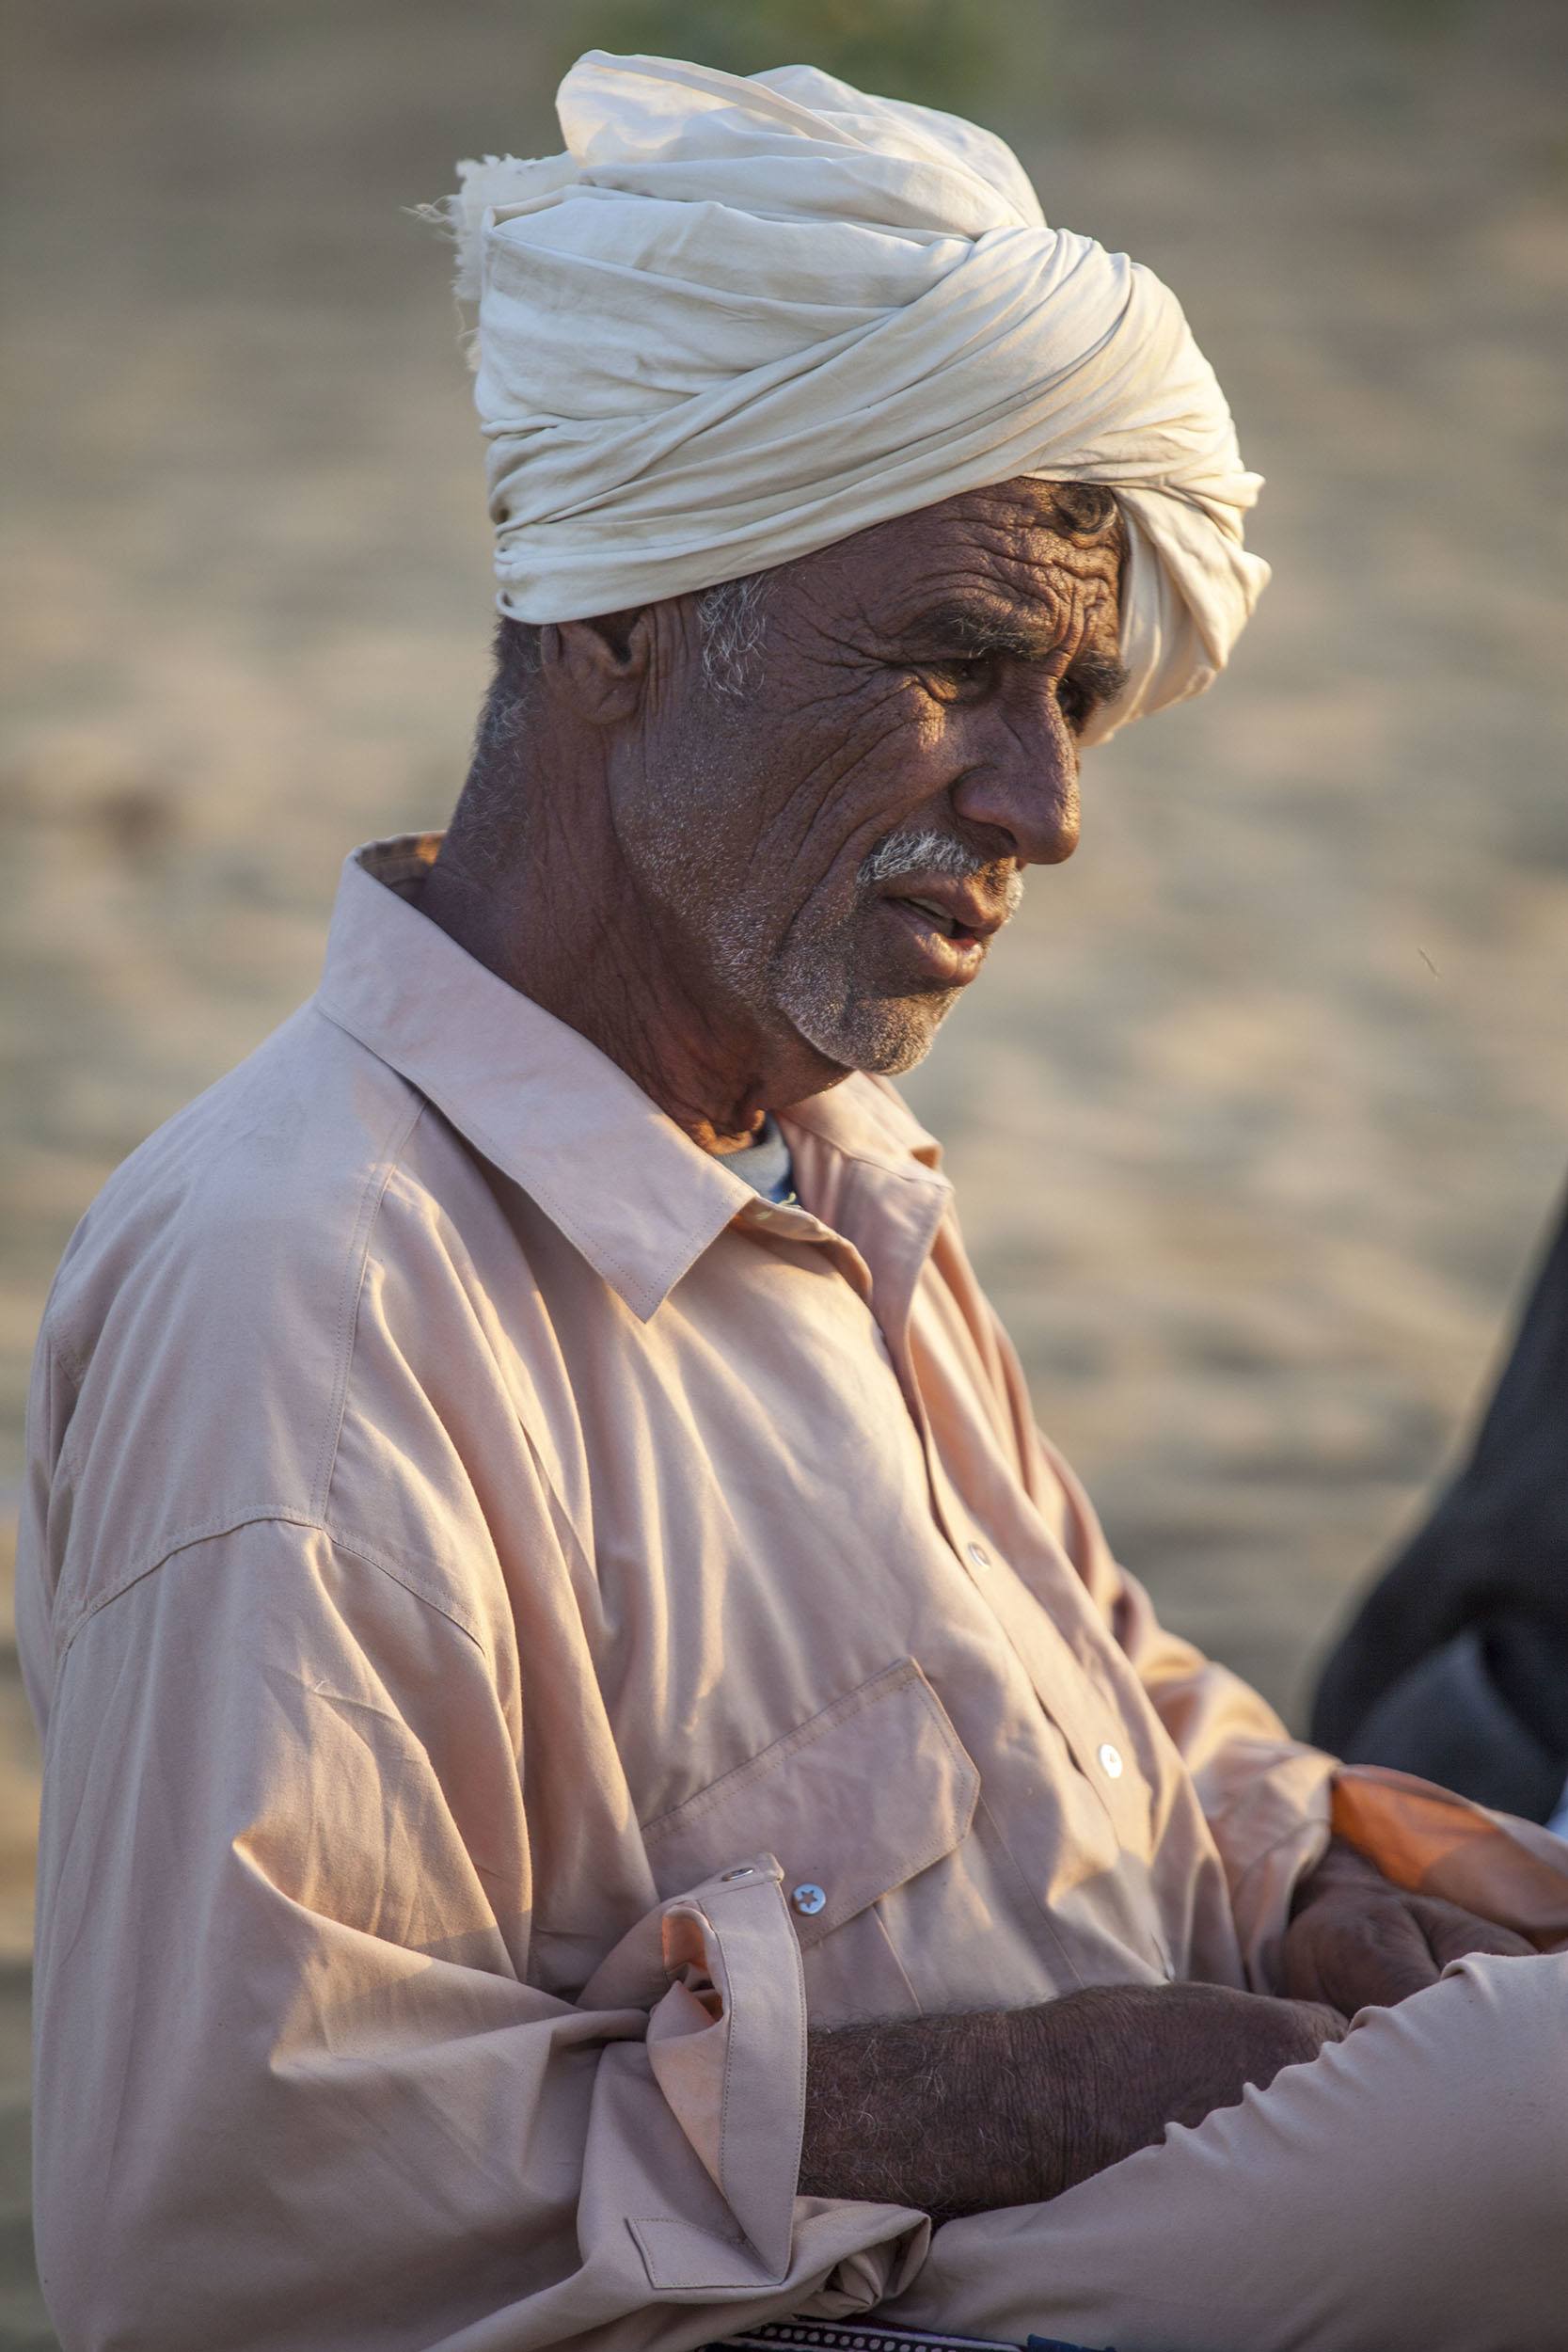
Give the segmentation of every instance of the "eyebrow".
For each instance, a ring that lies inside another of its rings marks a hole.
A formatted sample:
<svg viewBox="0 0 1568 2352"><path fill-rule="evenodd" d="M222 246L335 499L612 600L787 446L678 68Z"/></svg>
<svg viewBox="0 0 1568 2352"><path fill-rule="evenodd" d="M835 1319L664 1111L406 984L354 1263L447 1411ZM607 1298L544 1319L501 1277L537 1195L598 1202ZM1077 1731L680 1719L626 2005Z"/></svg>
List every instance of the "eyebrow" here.
<svg viewBox="0 0 1568 2352"><path fill-rule="evenodd" d="M1042 661L1057 650L1057 641L1047 628L1032 625L1022 613L1005 617L961 601L933 605L899 634L908 645L949 644L970 656L1000 656L1026 661ZM1069 662L1067 674L1095 707L1115 701L1130 681L1126 666L1111 654L1085 648Z"/></svg>
<svg viewBox="0 0 1568 2352"><path fill-rule="evenodd" d="M1115 702L1125 691L1130 682L1130 671L1120 660L1107 654L1085 649L1069 664L1067 675L1085 696L1091 708L1100 708Z"/></svg>

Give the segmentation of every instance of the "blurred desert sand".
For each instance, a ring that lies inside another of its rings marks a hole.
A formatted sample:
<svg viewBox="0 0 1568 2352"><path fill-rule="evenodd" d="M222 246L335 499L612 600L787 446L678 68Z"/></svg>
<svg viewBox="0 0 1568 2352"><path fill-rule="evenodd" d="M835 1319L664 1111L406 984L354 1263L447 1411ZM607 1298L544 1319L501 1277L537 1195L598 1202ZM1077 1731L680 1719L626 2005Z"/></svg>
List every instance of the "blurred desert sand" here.
<svg viewBox="0 0 1568 2352"><path fill-rule="evenodd" d="M1088 766L1085 845L1070 867L1037 878L1014 932L909 1091L948 1145L974 1250L1029 1365L1043 1422L1066 1447L1164 1613L1297 1713L1326 1629L1440 1471L1479 1389L1568 1157L1568 820L1563 552L1568 20L1555 6L1127 4L1074 10L1041 0L1007 19L1026 45L989 110L1034 168L1048 215L1130 247L1180 291L1269 485L1253 534L1277 577L1228 676L1209 699L1120 739ZM10 653L5 1253L0 1293L2 1473L15 1497L26 1360L52 1264L97 1184L150 1128L250 1047L312 986L339 861L357 839L442 818L460 777L490 621L479 456L440 251L399 208L442 191L456 153L552 147L548 93L574 48L614 36L593 10L453 0L12 0L8 256ZM46 2345L25 2223L25 1984L36 1765L9 1647L0 1716L0 2345Z"/></svg>

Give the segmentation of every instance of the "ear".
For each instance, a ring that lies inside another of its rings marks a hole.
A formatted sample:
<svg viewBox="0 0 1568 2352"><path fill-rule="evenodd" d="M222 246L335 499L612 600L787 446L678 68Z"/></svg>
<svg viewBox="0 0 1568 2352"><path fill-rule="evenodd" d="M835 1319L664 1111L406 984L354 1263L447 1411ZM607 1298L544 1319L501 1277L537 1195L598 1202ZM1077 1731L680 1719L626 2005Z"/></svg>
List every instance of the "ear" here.
<svg viewBox="0 0 1568 2352"><path fill-rule="evenodd" d="M565 691L580 716L591 724L616 724L634 715L648 691L655 648L654 609L642 606L573 621L546 625L540 639L541 672L557 691Z"/></svg>

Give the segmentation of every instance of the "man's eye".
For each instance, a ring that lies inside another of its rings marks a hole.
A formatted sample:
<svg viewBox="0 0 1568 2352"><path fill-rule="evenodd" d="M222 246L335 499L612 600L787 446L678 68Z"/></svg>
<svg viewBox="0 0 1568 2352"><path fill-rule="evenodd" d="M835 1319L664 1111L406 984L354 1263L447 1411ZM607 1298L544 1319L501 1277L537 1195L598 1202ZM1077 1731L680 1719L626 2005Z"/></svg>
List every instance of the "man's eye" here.
<svg viewBox="0 0 1568 2352"><path fill-rule="evenodd" d="M983 691L991 682L996 658L989 653L956 657L930 665L930 674L939 685L952 693L963 694Z"/></svg>
<svg viewBox="0 0 1568 2352"><path fill-rule="evenodd" d="M1091 698L1081 684L1069 677L1063 679L1057 691L1058 706L1073 733L1079 732L1086 722L1093 706Z"/></svg>

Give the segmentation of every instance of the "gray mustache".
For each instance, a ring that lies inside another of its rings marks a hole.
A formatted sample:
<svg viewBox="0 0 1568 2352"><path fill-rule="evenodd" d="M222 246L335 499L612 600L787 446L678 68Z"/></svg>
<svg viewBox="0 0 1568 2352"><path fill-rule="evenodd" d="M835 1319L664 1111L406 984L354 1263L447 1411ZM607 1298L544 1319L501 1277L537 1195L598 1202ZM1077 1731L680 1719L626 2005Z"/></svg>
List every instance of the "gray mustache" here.
<svg viewBox="0 0 1568 2352"><path fill-rule="evenodd" d="M966 881L995 870L995 862L986 859L949 834L926 828L899 830L884 838L863 859L857 877L863 887L871 888L912 876ZM1016 866L1009 871L1000 893L1008 917L1016 911L1023 892L1023 877Z"/></svg>

